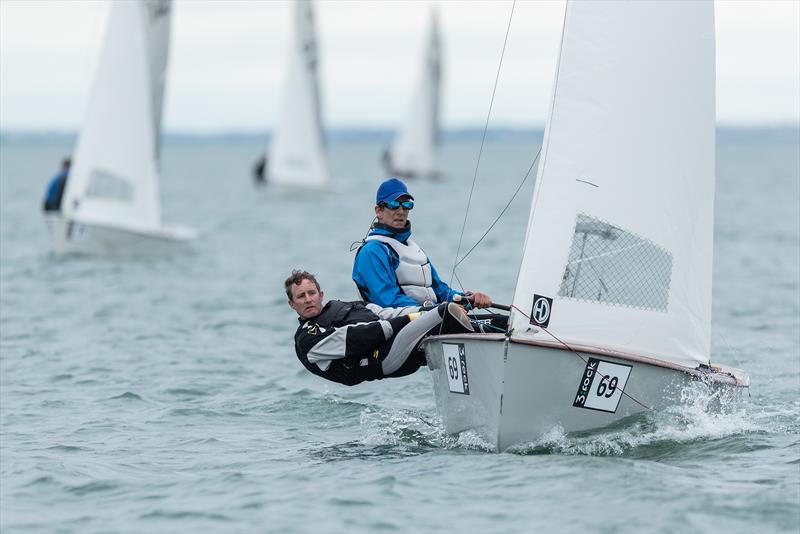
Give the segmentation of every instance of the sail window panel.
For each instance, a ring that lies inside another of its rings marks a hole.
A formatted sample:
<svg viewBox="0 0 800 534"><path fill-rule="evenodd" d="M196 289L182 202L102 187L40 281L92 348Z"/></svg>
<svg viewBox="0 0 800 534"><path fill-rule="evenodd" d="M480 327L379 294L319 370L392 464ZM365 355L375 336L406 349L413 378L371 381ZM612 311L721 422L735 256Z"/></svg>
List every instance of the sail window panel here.
<svg viewBox="0 0 800 534"><path fill-rule="evenodd" d="M129 180L113 174L110 172L100 169L94 169L90 176L86 196L127 203L133 203L133 186Z"/></svg>
<svg viewBox="0 0 800 534"><path fill-rule="evenodd" d="M598 219L582 213L578 215L568 261L564 271L558 295L568 299L663 312L667 311L673 259L670 252L642 237Z"/></svg>

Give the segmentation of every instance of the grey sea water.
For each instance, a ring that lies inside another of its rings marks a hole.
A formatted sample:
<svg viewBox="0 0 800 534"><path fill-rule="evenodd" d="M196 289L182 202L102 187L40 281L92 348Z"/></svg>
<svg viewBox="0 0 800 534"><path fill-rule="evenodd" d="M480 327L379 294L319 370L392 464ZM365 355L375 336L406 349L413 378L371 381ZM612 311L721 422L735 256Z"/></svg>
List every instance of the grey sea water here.
<svg viewBox="0 0 800 534"><path fill-rule="evenodd" d="M669 412L645 415L623 426L573 437L558 431L509 453L491 453L476 435L445 436L438 421L427 369L409 377L346 388L310 376L293 356L292 337L297 324L280 285L292 267L317 272L328 298L355 298L350 245L362 237L371 221L374 190L381 176L377 161L382 143L364 138L334 140L330 146L333 181L329 192L312 192L254 188L248 172L262 145L254 139L168 139L163 150L162 200L165 220L193 225L201 234L190 253L161 257L124 259L52 258L39 211L44 185L70 147L70 142L5 138L0 148L0 532L64 532L797 532L800 528L800 158L797 133L741 132L719 136L717 171L713 359L747 369L752 375L751 395L721 415L707 412L701 393ZM418 202L411 217L415 233L446 280L450 279L480 140L452 137L444 149L446 180L409 184ZM533 137L495 137L485 148L461 249L471 247L505 205L533 159L541 140ZM504 303L511 299L533 184L531 176L505 216L459 269L459 281Z"/></svg>

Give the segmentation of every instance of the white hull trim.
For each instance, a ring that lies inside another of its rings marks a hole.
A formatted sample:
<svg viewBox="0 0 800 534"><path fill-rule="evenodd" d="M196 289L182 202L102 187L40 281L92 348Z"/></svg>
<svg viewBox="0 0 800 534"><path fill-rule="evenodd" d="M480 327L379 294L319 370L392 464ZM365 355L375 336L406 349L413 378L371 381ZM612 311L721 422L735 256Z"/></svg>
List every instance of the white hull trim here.
<svg viewBox="0 0 800 534"><path fill-rule="evenodd" d="M59 214L45 214L45 222L51 243L51 249L55 255L110 255L131 256L170 253L187 246L196 236L194 229L178 226L162 226L152 231L128 229L92 223L86 223L68 219Z"/></svg>
<svg viewBox="0 0 800 534"><path fill-rule="evenodd" d="M602 428L625 418L651 409L660 410L681 403L681 394L686 386L701 382L715 389L723 388L732 392L749 386L749 378L738 370L715 367L692 369L653 359L603 351L572 348L576 353L561 346L506 337L501 334L441 335L428 338L426 346L428 365L432 371L437 407L447 433L452 435L472 429L501 452L516 444L533 442L558 426L568 433Z"/></svg>

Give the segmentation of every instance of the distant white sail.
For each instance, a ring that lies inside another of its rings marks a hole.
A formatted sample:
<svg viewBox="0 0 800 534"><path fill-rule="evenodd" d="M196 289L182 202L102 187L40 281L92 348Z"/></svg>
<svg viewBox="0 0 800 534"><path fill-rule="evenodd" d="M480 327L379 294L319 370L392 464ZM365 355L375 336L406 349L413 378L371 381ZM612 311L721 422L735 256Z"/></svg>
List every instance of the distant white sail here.
<svg viewBox="0 0 800 534"><path fill-rule="evenodd" d="M322 128L321 108L318 84L318 51L314 23L313 6L311 0L296 0L293 6L294 30L290 47L288 75L278 121L274 129L271 149L268 155L268 181L272 183L308 187L321 187L329 181L326 151Z"/></svg>
<svg viewBox="0 0 800 534"><path fill-rule="evenodd" d="M528 314L549 319L548 330L566 343L656 358L693 368L709 361L715 164L715 60L713 3L689 1L605 2L568 3L562 46L522 260L513 304ZM520 313L511 314L515 335L554 342L546 332L525 333L530 321Z"/></svg>
<svg viewBox="0 0 800 534"><path fill-rule="evenodd" d="M171 2L166 0L112 2L108 24L85 120L76 149L62 204L64 217L72 221L140 232L155 232L161 227L157 161L160 141L160 127L168 50Z"/></svg>
<svg viewBox="0 0 800 534"><path fill-rule="evenodd" d="M442 60L441 43L437 13L432 9L428 33L425 40L423 68L411 105L410 112L389 151L389 173L409 177L430 177L438 175L439 116L441 84Z"/></svg>

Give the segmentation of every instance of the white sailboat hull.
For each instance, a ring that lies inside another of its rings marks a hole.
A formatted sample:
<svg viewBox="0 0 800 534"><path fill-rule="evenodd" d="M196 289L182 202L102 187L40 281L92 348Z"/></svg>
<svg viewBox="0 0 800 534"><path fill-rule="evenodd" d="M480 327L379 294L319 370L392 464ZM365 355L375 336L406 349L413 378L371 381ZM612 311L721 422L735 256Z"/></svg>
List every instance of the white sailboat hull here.
<svg viewBox="0 0 800 534"><path fill-rule="evenodd" d="M162 226L154 230L136 230L99 224L81 222L67 218L60 214L46 214L45 221L50 240L52 252L57 255L100 255L133 256L170 253L182 250L196 237L195 230L180 226Z"/></svg>
<svg viewBox="0 0 800 534"><path fill-rule="evenodd" d="M680 403L682 391L690 384L702 382L713 388L723 388L733 393L749 385L749 378L732 369L694 370L652 360L607 353L575 352L554 346L545 346L507 338L500 334L435 336L429 339L426 346L428 364L432 371L437 406L447 434L456 434L469 430L476 432L500 452L513 445L535 441L556 427L568 433L601 428L646 410L661 410ZM588 366L593 363L598 372L587 373ZM582 394L584 406L574 406ZM612 388L609 380L620 374Z"/></svg>

